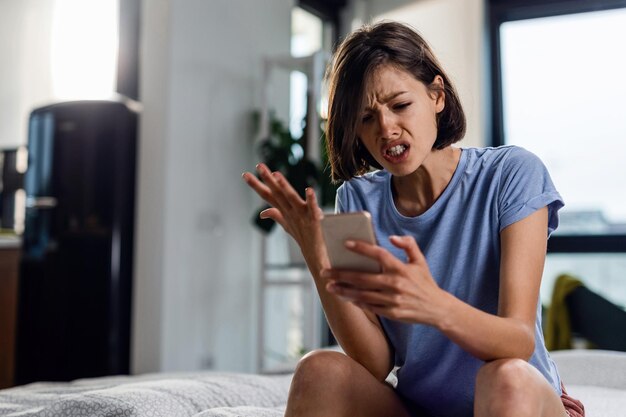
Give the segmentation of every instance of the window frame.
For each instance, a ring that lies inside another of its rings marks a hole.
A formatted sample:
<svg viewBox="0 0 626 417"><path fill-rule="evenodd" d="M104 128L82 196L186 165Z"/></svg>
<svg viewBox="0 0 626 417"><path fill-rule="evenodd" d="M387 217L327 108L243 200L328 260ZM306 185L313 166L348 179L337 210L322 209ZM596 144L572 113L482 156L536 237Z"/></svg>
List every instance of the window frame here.
<svg viewBox="0 0 626 417"><path fill-rule="evenodd" d="M488 4L488 37L490 69L488 76L490 80L490 92L491 122L490 141L492 146L500 146L505 144L502 83L500 26L506 22L538 18L626 8L626 0L587 0L583 2L578 0L490 0ZM548 241L548 253L626 253L626 234L622 233L612 234L575 234L570 235L556 234L552 235Z"/></svg>
<svg viewBox="0 0 626 417"><path fill-rule="evenodd" d="M141 0L119 0L119 35L116 89L118 93L134 100L140 100L139 93L140 26L141 24Z"/></svg>
<svg viewBox="0 0 626 417"><path fill-rule="evenodd" d="M331 30L331 37L333 44L338 40L340 25L341 21L340 14L347 4L347 0L298 0L295 5L319 17L324 22L330 24Z"/></svg>

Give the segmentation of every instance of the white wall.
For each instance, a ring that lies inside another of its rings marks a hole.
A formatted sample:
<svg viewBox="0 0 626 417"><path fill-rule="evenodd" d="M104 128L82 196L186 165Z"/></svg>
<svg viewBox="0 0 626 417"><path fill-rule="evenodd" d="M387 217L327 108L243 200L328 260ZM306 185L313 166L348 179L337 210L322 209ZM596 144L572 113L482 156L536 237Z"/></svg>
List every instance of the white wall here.
<svg viewBox="0 0 626 417"><path fill-rule="evenodd" d="M261 56L289 53L291 1L269 0L261 2L246 0L153 0L143 2L140 89L144 110L141 127L138 222L133 349L133 372L184 370L206 368L253 371L259 233L251 227L250 220L257 200L241 180L241 172L254 168L250 112L260 105Z"/></svg>
<svg viewBox="0 0 626 417"><path fill-rule="evenodd" d="M144 109L141 119L139 162L135 285L134 290L132 368L136 372L209 368L253 371L255 347L256 286L259 278L259 233L251 227L250 219L259 201L239 177L243 171L253 169L256 158L252 148L251 111L260 107L262 56L289 53L291 11L293 0L151 0L142 2L141 32L140 87ZM0 147L13 147L26 143L28 114L34 107L52 101L50 49L54 0L0 0ZM282 87L272 95L279 114L287 112L287 76L275 78Z"/></svg>
<svg viewBox="0 0 626 417"><path fill-rule="evenodd" d="M27 130L28 116L33 108L50 102L52 98L52 86L49 68L52 25L52 17L53 0L0 0L0 148L13 148L27 143Z"/></svg>
<svg viewBox="0 0 626 417"><path fill-rule="evenodd" d="M260 105L261 56L289 53L291 0L151 0L142 2L142 28L140 89L144 110L141 121L132 361L134 372L209 368L253 371L259 233L249 226L251 214L258 201L239 178L242 171L252 169L255 162L248 113ZM361 14L406 20L425 34L458 84L469 119L469 132L464 144L483 144L481 58L482 0L423 0L419 2L371 0L356 0ZM26 108L46 100L51 93L49 73L39 73L48 63L52 0L0 0L0 49L3 63L0 67L0 146L26 143ZM34 38L36 47L24 48L19 42Z"/></svg>
<svg viewBox="0 0 626 417"><path fill-rule="evenodd" d="M486 59L484 23L485 5L483 0L352 0L342 18L346 30L352 29L359 24L373 22L385 19L399 21L409 24L420 32L430 44L445 69L457 87L466 115L468 123L467 133L464 140L460 142L460 146L486 146L487 111L485 63Z"/></svg>

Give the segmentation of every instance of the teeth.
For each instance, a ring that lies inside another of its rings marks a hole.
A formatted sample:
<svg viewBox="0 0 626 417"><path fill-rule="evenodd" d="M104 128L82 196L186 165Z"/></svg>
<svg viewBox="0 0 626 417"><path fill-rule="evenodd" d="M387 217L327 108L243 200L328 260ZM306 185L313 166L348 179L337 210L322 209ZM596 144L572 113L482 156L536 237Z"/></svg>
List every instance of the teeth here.
<svg viewBox="0 0 626 417"><path fill-rule="evenodd" d="M392 156L397 156L404 152L407 148L406 145L397 145L387 150L387 154L388 154Z"/></svg>

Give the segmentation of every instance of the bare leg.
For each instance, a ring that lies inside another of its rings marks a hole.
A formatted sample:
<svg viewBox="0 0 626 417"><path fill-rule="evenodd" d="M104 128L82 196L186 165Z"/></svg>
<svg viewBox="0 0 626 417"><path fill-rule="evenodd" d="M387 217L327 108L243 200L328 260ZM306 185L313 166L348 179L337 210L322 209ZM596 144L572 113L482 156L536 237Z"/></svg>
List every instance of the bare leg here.
<svg viewBox="0 0 626 417"><path fill-rule="evenodd" d="M479 371L476 382L474 413L475 417L567 417L566 411L558 395L542 374L531 365L520 359L503 359L487 363Z"/></svg>
<svg viewBox="0 0 626 417"><path fill-rule="evenodd" d="M315 351L306 355L300 362L295 372L289 394L285 417L307 417L312 416L339 417L343 416L376 417L392 416L397 417L411 417L400 399L390 386L376 379L361 365L343 353L331 351Z"/></svg>

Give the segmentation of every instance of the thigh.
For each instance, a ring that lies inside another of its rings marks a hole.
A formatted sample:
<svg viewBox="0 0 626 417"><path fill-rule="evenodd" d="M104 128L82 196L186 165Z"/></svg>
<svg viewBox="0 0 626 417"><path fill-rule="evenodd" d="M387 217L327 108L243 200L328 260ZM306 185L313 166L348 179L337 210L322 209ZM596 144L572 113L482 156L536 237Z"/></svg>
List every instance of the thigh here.
<svg viewBox="0 0 626 417"><path fill-rule="evenodd" d="M378 380L364 367L343 353L327 351L319 351L308 355L301 361L295 373L288 403L286 416L336 416L385 417L389 416L400 417L412 417L404 403L391 386Z"/></svg>

